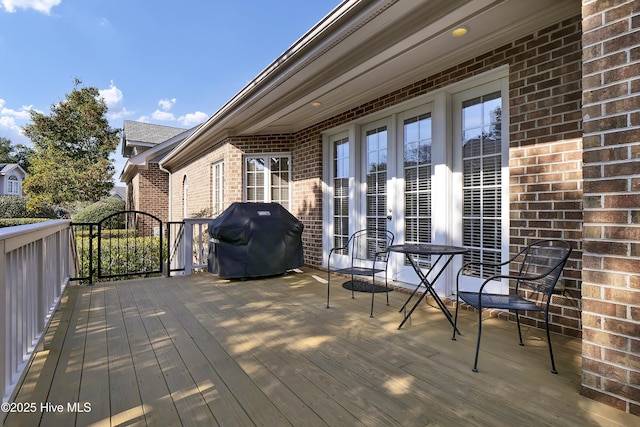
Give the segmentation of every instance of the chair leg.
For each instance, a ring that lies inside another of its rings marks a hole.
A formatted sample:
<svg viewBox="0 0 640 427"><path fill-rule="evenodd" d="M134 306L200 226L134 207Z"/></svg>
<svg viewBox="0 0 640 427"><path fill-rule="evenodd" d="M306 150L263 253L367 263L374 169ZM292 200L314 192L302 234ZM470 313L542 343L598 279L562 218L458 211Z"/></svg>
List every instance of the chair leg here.
<svg viewBox="0 0 640 427"><path fill-rule="evenodd" d="M458 317L458 310L460 302L458 297L456 293L456 307L454 319L454 325L453 329L452 340L456 340L457 323Z"/></svg>
<svg viewBox="0 0 640 427"><path fill-rule="evenodd" d="M519 317L519 312L520 311L516 310L516 318L518 331L519 337L519 344L520 346L524 346L524 343L522 338L520 322Z"/></svg>
<svg viewBox="0 0 640 427"><path fill-rule="evenodd" d="M548 308L545 312L545 321L547 338L550 355L552 367L551 373L556 374L557 374L552 347L550 332L548 318Z"/></svg>
<svg viewBox="0 0 640 427"><path fill-rule="evenodd" d="M330 293L330 281L331 275L330 270L328 270L327 285L327 301L326 308L329 309L330 307L329 303Z"/></svg>
<svg viewBox="0 0 640 427"><path fill-rule="evenodd" d="M388 283L387 272L385 268L385 282L386 300L386 305L389 306L389 298Z"/></svg>
<svg viewBox="0 0 640 427"><path fill-rule="evenodd" d="M478 372L478 367L477 369L478 361L480 344L482 328L482 310L478 308L479 317L477 342L476 347L476 351L474 363L474 366L472 370L474 372Z"/></svg>
<svg viewBox="0 0 640 427"><path fill-rule="evenodd" d="M371 309L370 318L373 318L374 316L373 312L374 310L374 306L375 288L375 273L372 278L372 294Z"/></svg>
<svg viewBox="0 0 640 427"><path fill-rule="evenodd" d="M352 299L355 299L355 290L354 292L355 285L354 280L354 276L352 273L351 278L351 285Z"/></svg>

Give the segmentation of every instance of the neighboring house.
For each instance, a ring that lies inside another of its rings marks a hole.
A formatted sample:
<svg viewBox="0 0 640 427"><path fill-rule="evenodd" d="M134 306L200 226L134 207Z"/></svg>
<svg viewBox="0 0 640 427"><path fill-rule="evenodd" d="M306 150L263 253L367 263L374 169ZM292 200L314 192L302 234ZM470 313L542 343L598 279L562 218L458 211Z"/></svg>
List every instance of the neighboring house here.
<svg viewBox="0 0 640 427"><path fill-rule="evenodd" d="M140 122L130 121L125 121L123 126L122 155L128 159L120 176L120 181L126 183L126 209L143 211L152 214L164 222L168 221L169 195L168 173L160 169L158 162L174 147L193 132L196 128L190 130Z"/></svg>
<svg viewBox="0 0 640 427"><path fill-rule="evenodd" d="M469 259L504 260L524 244L540 238L563 238L575 248L562 278L563 290L553 298L552 319L554 331L583 338L582 394L626 411L640 415L640 237L640 107L640 15L637 1L543 0L493 0L369 1L347 0L311 29L161 161L159 167L170 172L170 220L180 220L189 211L223 207L235 201L274 201L283 204L304 223L305 263L310 266L325 268L329 249L358 229L367 227L393 230L397 242L430 242L463 245L471 249ZM392 257L391 274L395 281L411 284L416 280L400 255ZM437 288L439 293L450 298L454 292L454 267ZM509 292L507 282L493 284L496 291ZM475 287L482 277L470 277L464 286Z"/></svg>
<svg viewBox="0 0 640 427"><path fill-rule="evenodd" d="M4 164L0 163L0 195L23 195L22 187L22 183L26 175L25 170L17 164Z"/></svg>
<svg viewBox="0 0 640 427"><path fill-rule="evenodd" d="M112 198L125 202L126 202L126 187L118 186L114 186L110 191L109 193L109 197Z"/></svg>

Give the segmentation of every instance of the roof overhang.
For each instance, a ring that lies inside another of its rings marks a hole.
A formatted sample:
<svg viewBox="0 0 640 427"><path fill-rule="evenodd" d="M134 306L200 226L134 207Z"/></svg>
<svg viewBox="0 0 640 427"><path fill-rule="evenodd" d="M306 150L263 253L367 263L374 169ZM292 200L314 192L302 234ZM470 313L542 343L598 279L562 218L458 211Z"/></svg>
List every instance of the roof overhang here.
<svg viewBox="0 0 640 427"><path fill-rule="evenodd" d="M342 3L286 51L204 123L192 136L186 139L160 163L167 168L183 163L228 136L292 133L303 129L446 69L545 27L580 13L581 3L577 0L380 0L376 1L348 0ZM450 32L461 24L469 28L464 37L453 37Z"/></svg>
<svg viewBox="0 0 640 427"><path fill-rule="evenodd" d="M182 141L192 135L198 127L196 126L160 144L155 145L139 154L128 159L119 178L120 182L128 182L141 170L147 169L149 163L160 163L161 160Z"/></svg>
<svg viewBox="0 0 640 427"><path fill-rule="evenodd" d="M13 172L17 171L22 177L22 178L26 177L27 174L25 170L18 164L14 164L8 163L7 165L6 163L4 168L0 169L0 175L4 175L3 176L7 175L11 172Z"/></svg>

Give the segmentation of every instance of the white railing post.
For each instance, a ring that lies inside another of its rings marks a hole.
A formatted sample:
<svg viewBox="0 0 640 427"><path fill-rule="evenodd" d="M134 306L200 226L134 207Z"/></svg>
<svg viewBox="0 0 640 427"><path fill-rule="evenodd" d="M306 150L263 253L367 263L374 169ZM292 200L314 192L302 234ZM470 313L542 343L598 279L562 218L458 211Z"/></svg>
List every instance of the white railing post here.
<svg viewBox="0 0 640 427"><path fill-rule="evenodd" d="M183 240L185 271L185 275L191 274L192 270L198 268L207 268L207 261L209 244L208 225L211 220L210 218L184 218L184 236Z"/></svg>
<svg viewBox="0 0 640 427"><path fill-rule="evenodd" d="M3 310L0 314L0 383L2 393L4 397L6 388L9 383L10 374L6 356L7 352L6 350L9 346L7 330L9 315L8 310L4 309L7 307L7 275L4 273L7 271L6 260L5 240L0 238L0 310Z"/></svg>
<svg viewBox="0 0 640 427"><path fill-rule="evenodd" d="M189 219L184 219L185 224L184 233L184 249L185 275L190 275L193 268L193 222Z"/></svg>

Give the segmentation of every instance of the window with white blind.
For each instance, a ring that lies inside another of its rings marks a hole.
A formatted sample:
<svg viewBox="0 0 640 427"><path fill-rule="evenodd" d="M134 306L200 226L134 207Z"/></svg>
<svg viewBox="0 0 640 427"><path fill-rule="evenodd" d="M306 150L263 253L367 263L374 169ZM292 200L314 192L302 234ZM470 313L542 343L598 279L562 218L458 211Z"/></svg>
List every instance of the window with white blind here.
<svg viewBox="0 0 640 427"><path fill-rule="evenodd" d="M502 250L502 144L501 129L502 125L501 92L495 92L462 101L462 139L463 205L463 245L471 251L465 255L465 261L476 261L500 263ZM500 270L494 268L469 272L483 278L497 274Z"/></svg>
<svg viewBox="0 0 640 427"><path fill-rule="evenodd" d="M431 209L432 189L432 155L431 151L432 139L432 123L431 114L427 113L408 118L403 121L404 161L404 181L405 185L404 194L405 203L404 210L405 234L405 244L431 243L432 237L432 213ZM417 261L426 268L430 262L430 257L420 257Z"/></svg>
<svg viewBox="0 0 640 427"><path fill-rule="evenodd" d="M366 168L366 229L378 232L378 235L387 230L387 127L385 126L366 131L365 142Z"/></svg>
<svg viewBox="0 0 640 427"><path fill-rule="evenodd" d="M334 177L333 178L334 191L333 200L333 235L334 247L345 247L349 238L349 219L350 215L349 208L349 190L350 170L349 163L350 159L349 152L350 146L348 138L342 138L332 142L332 150ZM340 253L347 254L346 249Z"/></svg>
<svg viewBox="0 0 640 427"><path fill-rule="evenodd" d="M218 161L212 165L212 214L214 217L219 215L224 209L224 161Z"/></svg>
<svg viewBox="0 0 640 427"><path fill-rule="evenodd" d="M288 210L290 207L290 188L291 164L289 155L263 155L259 156L247 156L245 159L245 200L248 202L272 202L279 203Z"/></svg>
<svg viewBox="0 0 640 427"><path fill-rule="evenodd" d="M183 178L183 218L188 218L188 187L187 178L186 174Z"/></svg>

